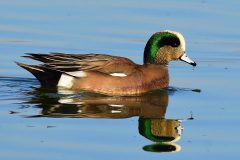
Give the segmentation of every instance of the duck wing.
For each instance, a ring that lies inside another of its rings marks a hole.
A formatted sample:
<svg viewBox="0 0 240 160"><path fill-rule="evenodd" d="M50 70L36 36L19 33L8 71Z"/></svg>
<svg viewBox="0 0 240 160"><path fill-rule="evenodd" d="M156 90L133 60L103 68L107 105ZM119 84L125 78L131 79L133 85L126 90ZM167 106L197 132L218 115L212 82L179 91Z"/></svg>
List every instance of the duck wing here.
<svg viewBox="0 0 240 160"><path fill-rule="evenodd" d="M57 53L53 52L55 53L45 54L31 53L27 53L24 57L30 58L44 63L41 65L44 67L63 72L84 71L101 71L105 70L104 68L113 64L116 65L116 64L123 65L121 63L133 65L134 63L130 60L126 58L122 57L108 55L102 54L73 54Z"/></svg>

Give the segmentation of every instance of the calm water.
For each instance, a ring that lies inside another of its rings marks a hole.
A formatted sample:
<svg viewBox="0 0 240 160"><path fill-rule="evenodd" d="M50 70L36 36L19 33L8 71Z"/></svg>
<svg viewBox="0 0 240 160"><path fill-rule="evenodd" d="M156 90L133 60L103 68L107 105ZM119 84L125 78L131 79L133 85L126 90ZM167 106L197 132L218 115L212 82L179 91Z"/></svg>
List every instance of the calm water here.
<svg viewBox="0 0 240 160"><path fill-rule="evenodd" d="M48 1L14 0L10 1L0 0L0 53L1 57L0 68L0 159L8 160L13 159L23 160L38 159L82 159L86 160L101 159L178 159L239 159L240 110L239 106L240 74L240 20L240 2L235 0L231 1L216 0L180 1L175 0L163 2L157 0L143 1L135 0L131 1L125 0L120 1L106 0L101 2L92 0L87 2L74 0ZM105 53L128 57L138 63L142 63L143 48L151 34L164 29L172 29L181 32L186 38L188 55L198 63L198 67L194 68L180 62L174 62L169 65L171 80L169 90L160 91L137 97L109 97L87 93L74 93L64 90L58 92L51 88L41 88L38 82L29 73L15 65L13 61L36 63L19 57L27 52L41 52L45 53L53 51L72 53Z"/></svg>

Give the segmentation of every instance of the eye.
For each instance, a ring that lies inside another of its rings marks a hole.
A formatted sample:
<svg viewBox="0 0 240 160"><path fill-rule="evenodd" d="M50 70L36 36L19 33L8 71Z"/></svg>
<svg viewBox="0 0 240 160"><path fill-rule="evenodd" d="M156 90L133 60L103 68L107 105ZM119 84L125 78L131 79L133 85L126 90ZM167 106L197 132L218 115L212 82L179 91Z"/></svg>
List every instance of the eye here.
<svg viewBox="0 0 240 160"><path fill-rule="evenodd" d="M167 36L169 37L164 37L161 42L162 43L161 46L165 46L165 45L173 47L178 47L180 45L180 41L179 38L178 38L174 36Z"/></svg>
<svg viewBox="0 0 240 160"><path fill-rule="evenodd" d="M180 42L178 38L171 38L170 42L169 40L169 45L173 47L178 47L180 44Z"/></svg>
<svg viewBox="0 0 240 160"><path fill-rule="evenodd" d="M177 43L172 43L174 44L171 46L176 47L179 45Z"/></svg>

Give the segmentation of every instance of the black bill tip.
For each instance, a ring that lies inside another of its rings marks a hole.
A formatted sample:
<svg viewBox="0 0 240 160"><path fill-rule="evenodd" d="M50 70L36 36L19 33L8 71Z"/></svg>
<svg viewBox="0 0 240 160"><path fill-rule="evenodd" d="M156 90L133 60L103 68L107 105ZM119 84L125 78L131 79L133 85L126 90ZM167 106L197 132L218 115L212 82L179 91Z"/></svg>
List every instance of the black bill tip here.
<svg viewBox="0 0 240 160"><path fill-rule="evenodd" d="M196 67L197 65L197 63L195 62L189 64L193 66Z"/></svg>

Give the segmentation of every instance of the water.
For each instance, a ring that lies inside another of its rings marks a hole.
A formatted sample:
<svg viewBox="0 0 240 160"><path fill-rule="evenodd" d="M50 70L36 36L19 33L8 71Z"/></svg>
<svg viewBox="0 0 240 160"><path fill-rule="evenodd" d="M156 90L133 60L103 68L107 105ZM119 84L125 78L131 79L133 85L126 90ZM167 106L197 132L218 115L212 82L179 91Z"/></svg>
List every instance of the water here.
<svg viewBox="0 0 240 160"><path fill-rule="evenodd" d="M15 0L11 1L0 1L0 53L1 57L0 72L0 159L7 159L95 159L205 159L235 159L239 158L239 109L240 52L239 11L240 2L236 1L179 1L174 0L165 2L155 0L145 1L119 1L107 0L102 2L96 1L46 1ZM39 84L29 73L15 65L13 61L18 61L28 63L36 63L20 57L27 52L45 53L53 51L72 53L105 53L124 56L130 58L137 63L142 63L142 55L144 46L151 34L164 29L171 29L179 31L186 37L188 55L198 63L198 67L194 68L180 62L172 62L170 66L170 89L134 98L127 97L123 98L109 97L87 93L72 93L65 91L58 93L52 88L41 88ZM171 139L176 141L170 143Z"/></svg>

